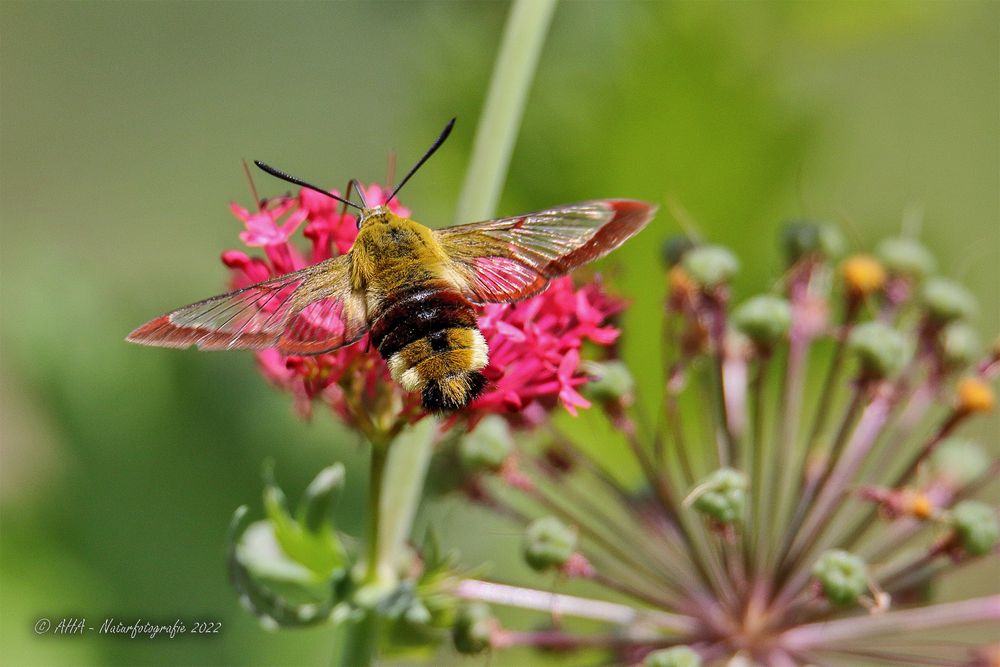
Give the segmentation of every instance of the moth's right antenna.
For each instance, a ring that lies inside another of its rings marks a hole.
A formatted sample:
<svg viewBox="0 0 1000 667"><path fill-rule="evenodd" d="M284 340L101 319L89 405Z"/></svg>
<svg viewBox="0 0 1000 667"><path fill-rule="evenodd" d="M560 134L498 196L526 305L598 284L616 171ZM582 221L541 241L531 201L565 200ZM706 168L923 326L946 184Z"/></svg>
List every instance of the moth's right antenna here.
<svg viewBox="0 0 1000 667"><path fill-rule="evenodd" d="M447 124L437 139L418 162L414 165L395 188L389 197L385 200L385 204L389 203L413 175L435 152L444 142L450 134L457 118L452 118Z"/></svg>

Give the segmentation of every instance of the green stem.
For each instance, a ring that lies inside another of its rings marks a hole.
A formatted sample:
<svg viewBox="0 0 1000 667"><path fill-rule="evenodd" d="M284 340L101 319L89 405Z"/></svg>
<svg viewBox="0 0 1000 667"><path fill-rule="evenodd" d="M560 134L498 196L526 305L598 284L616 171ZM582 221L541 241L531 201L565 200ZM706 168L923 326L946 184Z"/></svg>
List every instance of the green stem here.
<svg viewBox="0 0 1000 667"><path fill-rule="evenodd" d="M372 584L379 580L380 570L380 542L381 502L384 476L389 450L388 443L373 443L371 449L371 457L368 500L368 508L369 518L368 525L367 568L363 583Z"/></svg>
<svg viewBox="0 0 1000 667"><path fill-rule="evenodd" d="M381 495L380 513L382 517L376 554L379 571L383 577L391 573L400 553L410 536L414 519L419 503L438 431L438 419L427 417L416 424L402 431L389 449L383 480L383 491Z"/></svg>
<svg viewBox="0 0 1000 667"><path fill-rule="evenodd" d="M401 550L410 532L422 489L437 430L437 420L429 417L405 429L395 438L376 437L371 440L371 457L368 502L368 533L366 570L355 602L367 610L361 619L345 626L341 645L336 655L336 664L346 667L370 665L376 658L379 620L373 606L397 584L395 568Z"/></svg>
<svg viewBox="0 0 1000 667"><path fill-rule="evenodd" d="M824 433L840 376L847 348L847 340L854 323L853 320L856 315L856 307L849 306L843 331L837 342L821 392L820 398L813 419L813 425L807 443L807 460L810 453L814 452L818 445L820 438Z"/></svg>
<svg viewBox="0 0 1000 667"><path fill-rule="evenodd" d="M761 537L766 529L767 519L763 514L764 498L768 485L765 479L765 464L770 454L770 447L764 436L766 400L766 383L770 369L771 350L761 350L752 382L751 394L753 398L752 419L751 451L752 479L754 483L751 487L751 508L749 520L754 529L746 532L750 540L749 550L752 555L751 574L763 568L763 548L761 544Z"/></svg>
<svg viewBox="0 0 1000 667"><path fill-rule="evenodd" d="M515 0L510 11L484 106L475 137L472 156L456 212L456 222L462 223L491 217L494 213L506 175L530 86L555 6L555 0Z"/></svg>
<svg viewBox="0 0 1000 667"><path fill-rule="evenodd" d="M376 639L378 628L378 618L374 612L369 611L359 620L344 624L341 628L341 635L342 639L336 646L333 664L339 667L359 667L373 664L375 659Z"/></svg>
<svg viewBox="0 0 1000 667"><path fill-rule="evenodd" d="M846 410L826 461L822 465L822 470L814 474L808 472L808 467L812 464L807 460L803 462L803 485L802 496L791 519L778 563L781 564L791 548L808 513L813 507L818 495L824 488L838 464L845 445L860 416L866 400L869 400L867 383L860 380L849 405Z"/></svg>

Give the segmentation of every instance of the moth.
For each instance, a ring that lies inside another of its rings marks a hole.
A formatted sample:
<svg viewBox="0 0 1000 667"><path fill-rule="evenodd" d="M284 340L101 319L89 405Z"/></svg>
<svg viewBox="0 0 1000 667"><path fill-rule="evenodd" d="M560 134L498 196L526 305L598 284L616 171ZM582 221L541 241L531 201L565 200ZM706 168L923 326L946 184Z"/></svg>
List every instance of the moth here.
<svg viewBox="0 0 1000 667"><path fill-rule="evenodd" d="M487 366L489 353L485 339L477 327L476 304L519 301L544 291L550 280L610 252L643 228L655 214L655 206L636 200L608 199L588 201L510 217L434 230L390 211L387 205L407 181L447 138L454 124L453 118L432 146L399 183L383 205L370 207L362 198L360 205L256 161L257 166L274 176L331 197L358 210L358 235L350 251L307 268L173 310L133 330L126 340L145 345L184 348L194 345L203 350L276 348L282 355L313 355L331 351L359 340L365 333L388 365L392 378L409 392L420 392L423 408L436 413L464 408L482 392L488 381L481 371Z"/></svg>

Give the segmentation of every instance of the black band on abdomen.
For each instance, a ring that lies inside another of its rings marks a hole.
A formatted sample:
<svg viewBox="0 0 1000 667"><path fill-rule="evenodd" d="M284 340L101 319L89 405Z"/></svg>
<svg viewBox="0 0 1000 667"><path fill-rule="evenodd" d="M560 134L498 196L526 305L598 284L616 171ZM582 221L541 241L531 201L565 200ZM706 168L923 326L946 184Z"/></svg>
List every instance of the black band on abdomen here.
<svg viewBox="0 0 1000 667"><path fill-rule="evenodd" d="M410 343L445 329L462 327L475 328L477 324L476 316L469 302L460 294L451 290L439 288L418 288L405 293L394 299L384 302L371 326L370 333L371 339L381 356L387 359Z"/></svg>

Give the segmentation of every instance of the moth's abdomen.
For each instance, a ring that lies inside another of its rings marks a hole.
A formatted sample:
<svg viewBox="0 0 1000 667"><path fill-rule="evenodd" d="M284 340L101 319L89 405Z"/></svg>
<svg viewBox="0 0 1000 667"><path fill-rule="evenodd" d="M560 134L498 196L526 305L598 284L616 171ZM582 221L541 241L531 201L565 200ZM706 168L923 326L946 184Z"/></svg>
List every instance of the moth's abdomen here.
<svg viewBox="0 0 1000 667"><path fill-rule="evenodd" d="M427 283L384 298L380 304L371 325L371 340L388 364L393 378L406 390L421 393L423 406L430 411L456 410L464 407L480 393L486 384L486 378L479 371L488 364L488 351L486 342L478 328L475 313L470 303L461 295L448 287Z"/></svg>

